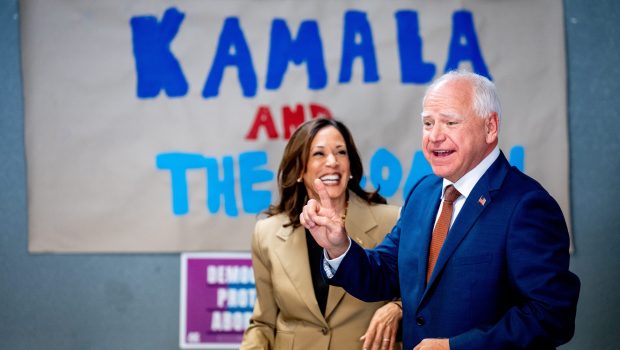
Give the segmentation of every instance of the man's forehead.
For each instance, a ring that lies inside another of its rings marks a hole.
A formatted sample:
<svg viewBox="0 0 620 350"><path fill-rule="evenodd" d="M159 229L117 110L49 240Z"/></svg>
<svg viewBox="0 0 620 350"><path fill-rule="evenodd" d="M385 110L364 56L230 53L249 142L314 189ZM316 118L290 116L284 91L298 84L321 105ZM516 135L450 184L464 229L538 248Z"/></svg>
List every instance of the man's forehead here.
<svg viewBox="0 0 620 350"><path fill-rule="evenodd" d="M467 98L461 94L458 94L461 96L449 96L443 95L429 96L423 103L421 115L422 117L429 116L444 116L448 117L453 116L460 116L468 114L472 107L471 104L471 99Z"/></svg>
<svg viewBox="0 0 620 350"><path fill-rule="evenodd" d="M436 110L428 110L424 109L420 114L422 118L434 118L457 119L462 119L466 116L461 111L454 109L447 109L438 111Z"/></svg>

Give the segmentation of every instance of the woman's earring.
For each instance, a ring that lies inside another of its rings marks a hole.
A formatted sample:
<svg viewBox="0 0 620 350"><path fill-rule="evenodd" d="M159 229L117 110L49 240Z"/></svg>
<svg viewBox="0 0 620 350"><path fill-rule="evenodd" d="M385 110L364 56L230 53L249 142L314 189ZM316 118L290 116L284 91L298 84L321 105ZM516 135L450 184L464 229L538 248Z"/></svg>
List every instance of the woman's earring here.
<svg viewBox="0 0 620 350"><path fill-rule="evenodd" d="M351 175L350 174L349 179L353 179L353 175Z"/></svg>
<svg viewBox="0 0 620 350"><path fill-rule="evenodd" d="M302 182L302 178L301 177L296 180L299 184L300 183Z"/></svg>

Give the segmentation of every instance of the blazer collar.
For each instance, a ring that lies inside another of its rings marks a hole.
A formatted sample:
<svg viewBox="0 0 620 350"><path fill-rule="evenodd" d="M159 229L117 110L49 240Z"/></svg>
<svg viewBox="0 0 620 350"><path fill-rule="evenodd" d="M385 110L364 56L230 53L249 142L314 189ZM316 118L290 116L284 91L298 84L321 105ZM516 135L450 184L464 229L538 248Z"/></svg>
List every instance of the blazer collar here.
<svg viewBox="0 0 620 350"><path fill-rule="evenodd" d="M317 304L312 283L304 226L294 228L281 226L276 234L283 242L275 248L281 265L308 308L315 317L326 325L326 321L346 294L343 288L330 286L328 296L324 318ZM345 227L351 239L364 246L373 246L379 243L368 233L378 225L368 204L362 199L350 191Z"/></svg>
<svg viewBox="0 0 620 350"><path fill-rule="evenodd" d="M345 220L345 228L350 238L359 244L366 247L374 246L379 243L370 235L370 231L378 225L370 208L366 201L349 191L349 200L346 219ZM329 291L325 314L325 319L329 317L346 293L344 289L339 287L330 286Z"/></svg>
<svg viewBox="0 0 620 350"><path fill-rule="evenodd" d="M345 227L350 237L363 247L373 246L379 243L370 234L371 230L377 227L377 222L367 202L353 193L349 191L349 200L347 212L347 216L345 222Z"/></svg>
<svg viewBox="0 0 620 350"><path fill-rule="evenodd" d="M314 292L311 275L305 232L304 226L300 226L294 229L291 226L287 227L280 227L276 234L282 241L274 249L281 265L287 276L308 309L322 325L327 325L325 319L321 313Z"/></svg>

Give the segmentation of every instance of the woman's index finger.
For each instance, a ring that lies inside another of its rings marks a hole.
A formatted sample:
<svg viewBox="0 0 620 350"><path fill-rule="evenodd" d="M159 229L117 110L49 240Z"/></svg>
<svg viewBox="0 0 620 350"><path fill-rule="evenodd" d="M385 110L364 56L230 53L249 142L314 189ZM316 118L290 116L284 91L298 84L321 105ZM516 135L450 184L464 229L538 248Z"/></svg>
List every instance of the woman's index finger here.
<svg viewBox="0 0 620 350"><path fill-rule="evenodd" d="M321 207L331 209L333 208L332 205L331 199L325 187L325 186L320 179L315 179L314 182L314 186L316 191L319 196L321 204Z"/></svg>

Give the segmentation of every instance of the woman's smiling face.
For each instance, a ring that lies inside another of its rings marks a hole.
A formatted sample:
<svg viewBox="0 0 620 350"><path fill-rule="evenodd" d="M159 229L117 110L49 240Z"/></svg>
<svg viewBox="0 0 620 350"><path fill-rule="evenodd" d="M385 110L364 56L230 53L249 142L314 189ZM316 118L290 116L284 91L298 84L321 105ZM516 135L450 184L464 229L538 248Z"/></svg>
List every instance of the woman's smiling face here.
<svg viewBox="0 0 620 350"><path fill-rule="evenodd" d="M315 179L320 179L325 186L330 197L334 203L343 204L346 200L346 192L350 174L350 165L347 147L344 139L341 133L333 126L328 126L318 131L311 143L307 162L303 176L304 184L310 197L319 200L318 196L315 191L313 183Z"/></svg>

